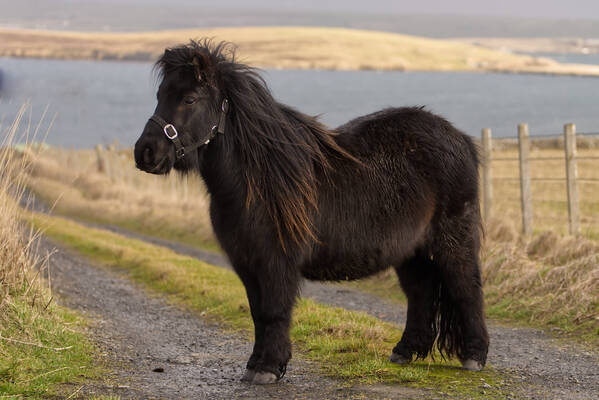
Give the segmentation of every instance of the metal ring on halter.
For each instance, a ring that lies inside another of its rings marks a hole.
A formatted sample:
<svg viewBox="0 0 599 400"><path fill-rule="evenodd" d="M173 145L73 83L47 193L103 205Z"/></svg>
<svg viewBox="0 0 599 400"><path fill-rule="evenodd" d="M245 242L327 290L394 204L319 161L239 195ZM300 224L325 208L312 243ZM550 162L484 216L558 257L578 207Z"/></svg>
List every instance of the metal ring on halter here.
<svg viewBox="0 0 599 400"><path fill-rule="evenodd" d="M209 143L216 134L217 128L218 130L218 125L214 125L211 130L211 134L204 143L205 145Z"/></svg>
<svg viewBox="0 0 599 400"><path fill-rule="evenodd" d="M175 127L171 124L168 124L164 126L163 130L165 134L168 138L172 140L178 137L178 133ZM168 130L170 127L174 133L171 135L169 135Z"/></svg>

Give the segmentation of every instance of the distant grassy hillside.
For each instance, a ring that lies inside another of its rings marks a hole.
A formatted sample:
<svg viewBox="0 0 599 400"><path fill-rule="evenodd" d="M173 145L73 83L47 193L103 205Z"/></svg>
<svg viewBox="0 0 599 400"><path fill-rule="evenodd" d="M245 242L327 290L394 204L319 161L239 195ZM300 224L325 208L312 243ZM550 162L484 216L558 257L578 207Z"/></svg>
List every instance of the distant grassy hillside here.
<svg viewBox="0 0 599 400"><path fill-rule="evenodd" d="M567 64L560 64L551 60L491 50L469 44L381 32L335 28L289 27L244 27L128 33L98 33L0 29L0 56L70 59L98 59L152 61L167 47L186 42L191 38L211 37L236 43L240 59L252 65L269 68L358 70L363 69L392 70L457 71L492 71L522 73L589 75L599 76L599 67Z"/></svg>

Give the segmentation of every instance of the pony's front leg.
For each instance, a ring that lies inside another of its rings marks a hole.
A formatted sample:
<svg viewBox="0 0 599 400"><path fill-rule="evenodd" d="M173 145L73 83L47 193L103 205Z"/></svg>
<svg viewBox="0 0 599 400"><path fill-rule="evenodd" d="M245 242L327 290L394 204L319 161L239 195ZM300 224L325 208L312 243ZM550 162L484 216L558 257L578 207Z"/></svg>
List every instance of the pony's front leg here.
<svg viewBox="0 0 599 400"><path fill-rule="evenodd" d="M292 311L298 291L299 277L296 271L290 269L272 268L262 274L259 283L261 298L260 314L256 317L263 328L263 344L262 353L255 366L255 374L252 381L255 384L266 384L273 383L282 378L286 371L286 367L291 355L291 345L289 333Z"/></svg>
<svg viewBox="0 0 599 400"><path fill-rule="evenodd" d="M251 382L255 375L256 366L258 361L262 355L264 344L264 325L259 317L261 313L261 300L260 287L258 283L257 277L244 271L246 273L241 273L239 274L245 287L249 303L255 331L255 340L252 353L246 365L246 370L241 380L244 381Z"/></svg>

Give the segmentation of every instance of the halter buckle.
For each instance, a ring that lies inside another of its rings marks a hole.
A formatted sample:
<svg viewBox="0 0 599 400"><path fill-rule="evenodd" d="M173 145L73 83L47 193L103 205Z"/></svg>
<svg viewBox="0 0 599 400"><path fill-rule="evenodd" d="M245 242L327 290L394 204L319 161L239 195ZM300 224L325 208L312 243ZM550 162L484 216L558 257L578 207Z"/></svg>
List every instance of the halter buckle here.
<svg viewBox="0 0 599 400"><path fill-rule="evenodd" d="M171 124L168 124L164 126L163 130L165 134L167 137L168 138L172 140L178 137L178 133L175 127ZM173 134L169 134L169 129L172 129Z"/></svg>

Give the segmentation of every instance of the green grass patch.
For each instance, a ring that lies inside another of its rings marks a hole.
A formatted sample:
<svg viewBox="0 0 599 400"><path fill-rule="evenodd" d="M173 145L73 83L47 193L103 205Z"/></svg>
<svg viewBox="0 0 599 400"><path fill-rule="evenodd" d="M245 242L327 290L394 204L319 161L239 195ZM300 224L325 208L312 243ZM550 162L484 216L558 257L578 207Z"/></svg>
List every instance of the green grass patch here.
<svg viewBox="0 0 599 400"><path fill-rule="evenodd" d="M319 362L326 374L352 382L371 383L400 383L418 387L424 387L454 395L460 398L504 398L502 388L504 377L490 368L478 374L456 368L457 363L426 360L406 366L398 366L386 361L393 347L401 336L401 330L396 326L379 320L366 314L323 305L308 299L301 299L294 311L291 335L295 348L305 357ZM167 295L169 300L218 321L229 329L246 332L250 339L253 328L244 287L232 271L210 265L196 259L180 255L164 248L102 230L88 228L69 220L41 215L34 215L31 220L50 237L74 249L91 260L127 273L129 277L153 290ZM482 389L484 383L491 385Z"/></svg>
<svg viewBox="0 0 599 400"><path fill-rule="evenodd" d="M90 220L89 222L101 224L114 225L133 232L165 240L181 243L192 247L217 253L222 253L219 245L215 240L206 238L198 234L193 230L188 231L176 228L167 223L157 224L153 221L145 222L137 218L121 220L111 219L113 220L105 219L101 220L97 217L95 221ZM84 221L86 216L81 215L75 217Z"/></svg>
<svg viewBox="0 0 599 400"><path fill-rule="evenodd" d="M0 398L19 398L66 397L70 394L64 384L69 384L68 388L99 376L100 368L94 358L95 350L82 331L84 323L75 313L53 304L45 309L27 304L16 296L4 309L5 314L2 318L3 323L0 327L0 366Z"/></svg>

